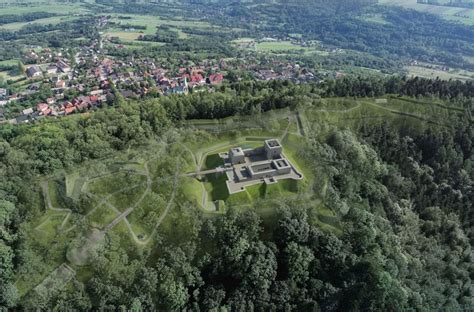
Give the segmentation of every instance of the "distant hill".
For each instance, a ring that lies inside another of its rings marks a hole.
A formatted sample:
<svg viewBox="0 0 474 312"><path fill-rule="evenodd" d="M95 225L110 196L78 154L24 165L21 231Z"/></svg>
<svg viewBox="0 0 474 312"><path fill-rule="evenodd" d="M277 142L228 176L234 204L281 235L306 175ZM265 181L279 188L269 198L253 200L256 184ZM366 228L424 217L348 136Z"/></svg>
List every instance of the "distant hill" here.
<svg viewBox="0 0 474 312"><path fill-rule="evenodd" d="M267 3L289 5L299 5L307 7L342 7L351 8L369 5L377 3L377 0L334 0L330 1L324 0L112 0L106 2L113 3L180 3L203 4L229 5L238 4L265 4Z"/></svg>

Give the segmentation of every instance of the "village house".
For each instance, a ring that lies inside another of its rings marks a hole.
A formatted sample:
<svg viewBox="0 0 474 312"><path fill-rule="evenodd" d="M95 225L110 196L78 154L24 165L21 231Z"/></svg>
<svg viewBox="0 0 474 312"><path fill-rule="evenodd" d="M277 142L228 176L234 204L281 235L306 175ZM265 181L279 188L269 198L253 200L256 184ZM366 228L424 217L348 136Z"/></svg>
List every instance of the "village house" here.
<svg viewBox="0 0 474 312"><path fill-rule="evenodd" d="M216 74L211 74L208 79L208 83L213 85L217 85L222 83L224 78L225 77L221 74L220 73Z"/></svg>
<svg viewBox="0 0 474 312"><path fill-rule="evenodd" d="M25 58L31 61L36 61L40 58L39 57L34 51L28 51L30 52L26 53Z"/></svg>
<svg viewBox="0 0 474 312"><path fill-rule="evenodd" d="M58 70L64 73L69 73L71 70L71 68L69 64L65 61L61 59L56 63Z"/></svg>
<svg viewBox="0 0 474 312"><path fill-rule="evenodd" d="M55 83L55 87L58 88L64 88L66 86L66 82L63 80L59 80Z"/></svg>
<svg viewBox="0 0 474 312"><path fill-rule="evenodd" d="M22 114L24 115L28 115L33 114L34 110L33 112L33 108L28 108L23 110L22 109Z"/></svg>
<svg viewBox="0 0 474 312"><path fill-rule="evenodd" d="M268 81L270 80L277 79L275 78L279 75L272 70L259 70L257 74L257 78Z"/></svg>
<svg viewBox="0 0 474 312"><path fill-rule="evenodd" d="M44 103L38 103L36 109L37 111L40 116L47 116L51 114L52 112L52 110L48 104Z"/></svg>
<svg viewBox="0 0 474 312"><path fill-rule="evenodd" d="M19 99L19 95L17 94L11 94L8 98L8 102L13 102L18 100Z"/></svg>
<svg viewBox="0 0 474 312"><path fill-rule="evenodd" d="M93 96L98 96L103 94L104 92L104 90L98 89L99 90L94 90L90 92L90 95Z"/></svg>
<svg viewBox="0 0 474 312"><path fill-rule="evenodd" d="M60 111L60 114L68 115L72 113L76 110L76 107L70 102L65 102L64 104L59 107Z"/></svg>
<svg viewBox="0 0 474 312"><path fill-rule="evenodd" d="M42 73L39 67L37 66L30 66L26 71L26 73L29 78L33 78L42 76Z"/></svg>
<svg viewBox="0 0 474 312"><path fill-rule="evenodd" d="M57 73L57 67L55 65L52 65L48 66L48 67L46 71L48 75L53 75Z"/></svg>

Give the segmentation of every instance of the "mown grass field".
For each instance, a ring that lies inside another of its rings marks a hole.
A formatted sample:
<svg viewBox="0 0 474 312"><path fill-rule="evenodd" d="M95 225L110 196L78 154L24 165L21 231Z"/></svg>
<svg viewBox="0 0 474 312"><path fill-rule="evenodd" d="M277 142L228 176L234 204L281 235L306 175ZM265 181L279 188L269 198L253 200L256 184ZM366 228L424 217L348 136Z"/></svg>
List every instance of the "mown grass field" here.
<svg viewBox="0 0 474 312"><path fill-rule="evenodd" d="M280 55L288 54L288 55L292 54L315 55L325 56L329 55L329 52L319 49L315 46L302 46L295 42L289 41L258 41L253 38L242 37L242 38L230 41L235 47L263 53L282 54ZM293 34L292 38L299 39L298 34Z"/></svg>
<svg viewBox="0 0 474 312"><path fill-rule="evenodd" d="M305 51L309 49L292 43L293 42L287 41L268 41L264 42L261 42L257 43L257 51L268 52L274 52L293 51Z"/></svg>

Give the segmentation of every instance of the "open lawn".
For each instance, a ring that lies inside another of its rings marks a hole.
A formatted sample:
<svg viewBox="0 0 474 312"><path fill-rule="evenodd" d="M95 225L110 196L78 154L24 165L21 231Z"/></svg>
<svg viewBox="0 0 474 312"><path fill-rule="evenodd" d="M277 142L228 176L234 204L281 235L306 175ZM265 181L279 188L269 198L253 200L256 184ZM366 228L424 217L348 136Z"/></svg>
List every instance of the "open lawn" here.
<svg viewBox="0 0 474 312"><path fill-rule="evenodd" d="M309 50L309 48L300 46L292 43L293 42L287 41L273 41L269 42L261 42L257 43L256 49L257 51L266 52L284 52L289 51L293 52L300 51L304 51L302 52Z"/></svg>
<svg viewBox="0 0 474 312"><path fill-rule="evenodd" d="M143 33L132 31L123 31L113 30L108 32L105 34L111 37L117 37L122 40L125 41L133 41L138 39L140 35L143 35Z"/></svg>
<svg viewBox="0 0 474 312"><path fill-rule="evenodd" d="M303 54L307 55L316 54L323 56L329 55L330 54L326 51L321 50L314 46L308 47L304 47L296 43L289 41L264 41L258 42L251 38L240 38L230 42L237 47L263 53L286 54Z"/></svg>

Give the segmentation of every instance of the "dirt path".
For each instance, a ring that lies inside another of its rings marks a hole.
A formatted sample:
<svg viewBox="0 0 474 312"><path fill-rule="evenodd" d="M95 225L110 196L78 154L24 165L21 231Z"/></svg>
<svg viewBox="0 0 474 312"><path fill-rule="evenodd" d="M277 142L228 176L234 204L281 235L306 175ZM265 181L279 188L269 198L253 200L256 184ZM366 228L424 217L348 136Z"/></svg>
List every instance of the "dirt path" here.
<svg viewBox="0 0 474 312"><path fill-rule="evenodd" d="M293 121L291 117L293 117L293 115L288 117L288 124L283 133L280 137L280 141L283 141L284 139L287 135L289 131L291 124Z"/></svg>
<svg viewBox="0 0 474 312"><path fill-rule="evenodd" d="M104 231L106 232L113 228L114 227L121 221L126 218L129 214L131 214L136 207L142 202L146 195L150 192L152 184L152 179L151 179L148 167L148 163L145 163L144 166L147 179L147 187L145 191L139 199L134 205L128 208L118 216L110 223L105 227ZM108 203L108 200L106 200L106 203Z"/></svg>
<svg viewBox="0 0 474 312"><path fill-rule="evenodd" d="M159 218L155 226L154 227L152 232L146 240L140 240L136 235L131 227L131 226L127 219L125 219L126 221L127 226L134 239L134 240L137 244L144 245L148 244L156 233L157 230L160 225L171 209L172 206L174 201L174 198L176 194L176 190L178 182L179 175L177 172L174 177L173 188L170 198L164 211Z"/></svg>

